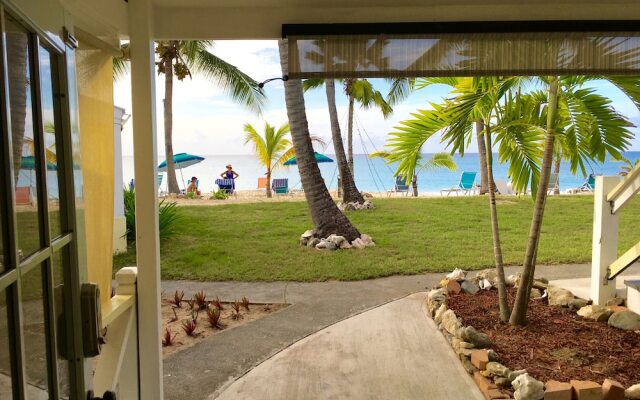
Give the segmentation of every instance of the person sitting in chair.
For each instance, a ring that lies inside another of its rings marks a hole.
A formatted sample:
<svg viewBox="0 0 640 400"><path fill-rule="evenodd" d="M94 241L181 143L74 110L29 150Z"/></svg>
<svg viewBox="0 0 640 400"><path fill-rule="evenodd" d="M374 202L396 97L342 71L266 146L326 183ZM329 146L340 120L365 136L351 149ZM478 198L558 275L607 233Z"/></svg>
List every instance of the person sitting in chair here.
<svg viewBox="0 0 640 400"><path fill-rule="evenodd" d="M186 190L186 193L195 193L195 195L200 196L201 194L200 190L198 190L197 183L197 177L193 177L192 176L191 181Z"/></svg>

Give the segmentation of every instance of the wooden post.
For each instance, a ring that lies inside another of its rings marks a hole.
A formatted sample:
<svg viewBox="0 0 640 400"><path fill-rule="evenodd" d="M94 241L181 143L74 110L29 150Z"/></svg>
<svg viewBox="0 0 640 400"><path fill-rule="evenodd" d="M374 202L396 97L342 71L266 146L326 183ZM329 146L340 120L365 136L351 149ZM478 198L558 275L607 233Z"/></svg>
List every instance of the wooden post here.
<svg viewBox="0 0 640 400"><path fill-rule="evenodd" d="M136 0L129 3L129 17L132 95L132 113L135 179L136 227L136 240L138 275L137 287L138 323L138 332L140 399L163 400L160 301L160 265L157 184L157 159L155 73L155 64L153 34L153 12L151 0Z"/></svg>
<svg viewBox="0 0 640 400"><path fill-rule="evenodd" d="M592 248L592 260L591 289L590 296L594 304L603 305L609 299L615 297L616 291L616 280L607 280L607 273L609 265L617 259L618 235L618 215L612 213L611 203L607 201L607 194L614 189L619 182L619 178L614 176L610 177L596 176L594 195L594 214Z"/></svg>

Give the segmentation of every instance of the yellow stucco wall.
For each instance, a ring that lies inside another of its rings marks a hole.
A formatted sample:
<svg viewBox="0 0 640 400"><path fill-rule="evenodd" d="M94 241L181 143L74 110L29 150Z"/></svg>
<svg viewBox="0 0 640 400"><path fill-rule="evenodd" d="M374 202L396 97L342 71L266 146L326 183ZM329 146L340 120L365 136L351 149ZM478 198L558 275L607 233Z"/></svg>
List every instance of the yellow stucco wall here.
<svg viewBox="0 0 640 400"><path fill-rule="evenodd" d="M76 53L80 119L82 166L84 181L85 225L86 230L88 274L89 281L98 283L101 291L101 299L103 303L110 298L112 274L112 263L114 200L114 127L112 57L100 49L83 48L82 43Z"/></svg>

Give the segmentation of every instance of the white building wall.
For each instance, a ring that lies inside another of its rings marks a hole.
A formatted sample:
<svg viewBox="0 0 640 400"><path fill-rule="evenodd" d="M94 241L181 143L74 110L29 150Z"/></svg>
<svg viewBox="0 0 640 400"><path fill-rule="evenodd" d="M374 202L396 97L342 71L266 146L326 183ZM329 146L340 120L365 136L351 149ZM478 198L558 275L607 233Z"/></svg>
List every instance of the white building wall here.
<svg viewBox="0 0 640 400"><path fill-rule="evenodd" d="M126 221L124 213L123 186L122 148L121 137L121 133L124 123L126 123L126 110L120 107L114 106L114 207L113 252L115 254L127 251L126 232Z"/></svg>

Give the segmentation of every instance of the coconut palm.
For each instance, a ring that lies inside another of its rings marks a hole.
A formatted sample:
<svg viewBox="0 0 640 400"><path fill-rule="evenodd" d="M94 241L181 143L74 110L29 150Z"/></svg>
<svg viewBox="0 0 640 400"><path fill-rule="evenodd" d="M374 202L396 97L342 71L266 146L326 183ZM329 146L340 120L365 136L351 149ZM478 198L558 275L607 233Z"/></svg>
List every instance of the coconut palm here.
<svg viewBox="0 0 640 400"><path fill-rule="evenodd" d="M359 231L353 226L349 220L338 208L326 187L313 153L314 153L306 116L303 91L301 81L297 79L290 79L284 82L285 99L291 132L292 140L295 150L302 184L315 228L315 235L319 237L327 237L332 234L343 236L351 242L360 236ZM280 59L283 74L287 74L288 66L288 57L287 44L286 40L279 40Z"/></svg>
<svg viewBox="0 0 640 400"><path fill-rule="evenodd" d="M343 203L349 203L355 202L361 204L365 202L364 198L358 189L350 169L348 163L345 153L338 117L335 96L335 82L331 79L326 80L315 79L303 81L303 90L307 91L325 84L329 115L331 124L332 140L338 166L339 174L341 180Z"/></svg>
<svg viewBox="0 0 640 400"><path fill-rule="evenodd" d="M265 122L264 133L261 135L252 125L248 123L244 125L245 139L245 144L252 143L260 163L266 168L266 194L268 198L272 198L271 185L271 179L272 171L281 166L287 160L295 155L295 151L292 146L291 142L287 136L290 132L289 125L285 123L277 129L269 124Z"/></svg>
<svg viewBox="0 0 640 400"><path fill-rule="evenodd" d="M177 194L180 190L177 182L173 157L173 92L174 76L181 81L195 73L200 74L221 87L235 101L255 112L259 112L265 100L264 92L258 86L257 82L234 66L228 63L211 53L208 49L214 45L213 41L203 40L166 40L156 42L156 53L159 57L156 62L158 74L165 74L164 122L165 138L165 154L167 165L168 192ZM114 73L116 77L124 72L128 45L123 45L123 57L114 59Z"/></svg>
<svg viewBox="0 0 640 400"><path fill-rule="evenodd" d="M344 93L348 96L347 148L347 153L349 170L354 174L353 153L353 136L354 108L356 101L362 109L376 108L380 109L384 118L388 117L392 114L393 110L391 106L379 91L374 89L373 85L366 79L349 79L343 80Z"/></svg>
<svg viewBox="0 0 640 400"><path fill-rule="evenodd" d="M546 101L540 92L531 94L543 105L541 114L546 120L539 184L531 189L535 198L534 209L523 264L523 274L509 322L514 325L523 325L526 321L526 315L535 269L536 258L549 180L554 154L554 142L558 136L568 144L562 148L571 150L563 156L569 160L572 173L581 172L586 176L586 164L593 159L603 163L608 155L618 160L623 159L622 152L627 149L633 136L629 128L634 125L611 106L611 100L597 93L592 89L582 86L594 77L559 77L553 76L540 80L547 85L547 96ZM623 80L616 83L638 106L640 97L634 90L636 86L635 81L626 86ZM537 123L532 124L534 129L540 129L539 118ZM523 120L522 126L526 126L527 121Z"/></svg>

